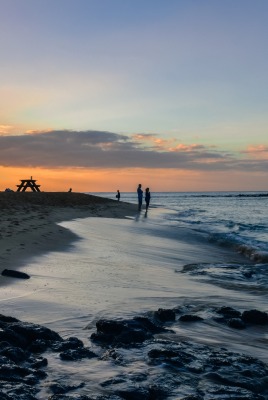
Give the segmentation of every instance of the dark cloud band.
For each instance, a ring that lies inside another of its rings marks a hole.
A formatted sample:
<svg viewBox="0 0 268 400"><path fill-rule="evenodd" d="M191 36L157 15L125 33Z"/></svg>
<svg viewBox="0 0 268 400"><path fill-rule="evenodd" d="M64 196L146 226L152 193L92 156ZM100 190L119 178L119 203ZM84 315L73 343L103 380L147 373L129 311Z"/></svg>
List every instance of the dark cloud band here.
<svg viewBox="0 0 268 400"><path fill-rule="evenodd" d="M32 133L16 136L0 136L0 164L3 166L26 167L59 168L69 167L88 168L166 168L210 171L219 170L268 171L268 160L236 159L233 155L202 146L195 146L177 151L164 150L154 146L146 147L143 141L138 140L137 135L132 138L128 136L104 131L76 131L62 130L37 133Z"/></svg>

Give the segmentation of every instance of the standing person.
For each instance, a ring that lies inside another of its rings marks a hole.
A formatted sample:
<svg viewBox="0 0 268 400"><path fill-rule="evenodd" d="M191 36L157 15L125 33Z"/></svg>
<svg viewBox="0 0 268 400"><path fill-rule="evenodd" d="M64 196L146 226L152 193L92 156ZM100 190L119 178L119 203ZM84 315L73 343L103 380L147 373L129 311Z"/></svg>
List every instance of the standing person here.
<svg viewBox="0 0 268 400"><path fill-rule="evenodd" d="M117 192L116 197L119 202L120 200L120 192L118 189Z"/></svg>
<svg viewBox="0 0 268 400"><path fill-rule="evenodd" d="M147 212L149 207L151 195L150 193L150 189L148 188L146 188L145 193L146 210L146 214Z"/></svg>
<svg viewBox="0 0 268 400"><path fill-rule="evenodd" d="M143 196L143 192L141 188L142 186L143 185L139 184L137 189L138 199L138 207L139 211L141 211Z"/></svg>

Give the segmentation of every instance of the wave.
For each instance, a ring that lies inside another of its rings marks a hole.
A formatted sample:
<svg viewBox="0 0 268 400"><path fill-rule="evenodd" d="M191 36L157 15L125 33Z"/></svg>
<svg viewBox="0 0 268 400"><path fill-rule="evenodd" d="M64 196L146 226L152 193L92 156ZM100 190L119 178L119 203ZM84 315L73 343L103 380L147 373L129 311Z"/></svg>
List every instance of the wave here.
<svg viewBox="0 0 268 400"><path fill-rule="evenodd" d="M229 247L233 249L237 252L247 257L252 261L257 262L268 262L268 251L262 248L256 244L248 242L244 242L242 238L238 236L233 233L209 233L209 241L224 246Z"/></svg>
<svg viewBox="0 0 268 400"><path fill-rule="evenodd" d="M227 289L238 290L248 290L257 294L262 295L267 292L268 278L268 264L254 264L214 263L197 263L195 264L188 264L183 266L182 270L174 270L178 273L186 273L199 279L204 280Z"/></svg>

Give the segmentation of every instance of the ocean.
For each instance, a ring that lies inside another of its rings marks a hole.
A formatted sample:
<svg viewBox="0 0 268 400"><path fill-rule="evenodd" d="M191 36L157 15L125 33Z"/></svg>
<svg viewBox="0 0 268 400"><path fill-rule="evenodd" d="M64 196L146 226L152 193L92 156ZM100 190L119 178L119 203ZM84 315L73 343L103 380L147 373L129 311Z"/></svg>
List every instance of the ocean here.
<svg viewBox="0 0 268 400"><path fill-rule="evenodd" d="M268 262L268 192L171 192L159 193L151 193L151 207L155 208L159 207L165 209L166 213L162 215L164 224L172 226L186 227L201 234L206 233L209 240L232 249L244 255L253 261ZM121 193L121 200L132 203L137 203L137 193ZM97 195L108 198L115 199L115 193L96 193Z"/></svg>
<svg viewBox="0 0 268 400"><path fill-rule="evenodd" d="M99 356L91 360L84 359L71 363L65 362L53 353L48 354L48 377L40 387L38 399L45 400L51 396L51 382L67 382L72 388L67 399L82 399L83 395L90 399L133 400L183 399L192 400L233 399L268 400L268 361L268 324L245 321L239 317L252 309L264 314L268 312L268 195L263 192L214 192L210 193L151 193L151 203L147 215L144 210L124 220L102 218L86 218L60 223L62 229L69 229L77 235L77 240L64 249L31 260L21 269L31 276L31 280L1 289L2 314L9 314L22 320L44 325L56 331L65 338L75 335ZM177 318L159 323L166 328L164 332L144 342L128 345L99 343L92 339L96 331L96 322L100 320L119 321L125 324L138 318L146 318L155 322L158 310L172 310ZM137 203L136 193L121 193L121 201ZM89 193L115 200L116 193ZM192 321L183 322L185 316Z"/></svg>

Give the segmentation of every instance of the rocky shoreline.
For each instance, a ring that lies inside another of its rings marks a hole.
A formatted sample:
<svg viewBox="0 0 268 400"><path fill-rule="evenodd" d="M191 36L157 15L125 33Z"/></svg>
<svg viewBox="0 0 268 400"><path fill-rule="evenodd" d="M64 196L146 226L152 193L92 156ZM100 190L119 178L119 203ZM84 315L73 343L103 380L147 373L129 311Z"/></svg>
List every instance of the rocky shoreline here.
<svg viewBox="0 0 268 400"><path fill-rule="evenodd" d="M206 325L215 326L223 331L235 331L238 335L256 328L262 340L267 340L268 314L260 310L238 310L225 305L217 308L212 305L202 312L193 304L184 304L172 309L160 309L141 314L131 319L98 319L92 332L92 321L83 332L83 341L78 337L63 338L57 333L44 326L21 321L10 316L0 315L0 400L225 400L268 400L268 365L263 361L251 355L232 350L231 345L221 346L215 341L207 342L197 335L195 339L188 339L182 326L190 326L198 332L205 332ZM24 279L30 278L15 269L34 256L68 244L77 238L72 232L56 224L61 221L87 217L124 218L128 215L135 215L137 206L78 193L0 193L0 205L4 211L0 217L1 228L0 243L0 259L2 271L1 283L6 284L18 274ZM181 272L200 273L199 269L194 265L190 265ZM96 366L105 372L97 379L93 372ZM88 366L89 373L75 375L75 371ZM57 359L56 374L51 365L51 359ZM88 340L84 340L84 332L88 332ZM113 372L106 374L108 367ZM63 366L64 372L58 371ZM249 270L241 271L248 274ZM70 368L64 368L67 364Z"/></svg>
<svg viewBox="0 0 268 400"><path fill-rule="evenodd" d="M96 329L89 339L91 346L87 348L81 340L75 337L64 339L57 333L43 326L20 321L16 318L0 315L0 396L1 400L40 400L38 394L45 381L50 394L42 400L159 400L170 399L193 400L220 400L224 399L241 400L268 400L268 365L254 357L220 348L182 339L174 332L174 328L180 324L196 324L203 323L203 318L199 317L192 307L179 306L173 309L159 309L128 320L99 320L96 324ZM99 382L99 389L85 389L88 382L76 382L71 375L63 382L49 376L47 352L55 352L63 362L75 364L83 359L89 363L97 358L99 362L109 361L118 372L113 378ZM241 330L240 319L243 329L256 325L266 328L268 324L268 314L258 310L246 310L241 312L230 307L226 306L213 310L212 319L217 323ZM144 371L125 374L120 367L127 365L131 368L131 363L139 358L144 365Z"/></svg>

